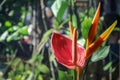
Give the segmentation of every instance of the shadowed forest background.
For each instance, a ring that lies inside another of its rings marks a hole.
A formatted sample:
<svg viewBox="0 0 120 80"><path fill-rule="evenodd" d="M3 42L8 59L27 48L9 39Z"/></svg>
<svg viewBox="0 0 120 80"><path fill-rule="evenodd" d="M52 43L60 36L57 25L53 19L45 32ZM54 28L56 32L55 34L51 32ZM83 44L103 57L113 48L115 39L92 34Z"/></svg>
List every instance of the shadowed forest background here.
<svg viewBox="0 0 120 80"><path fill-rule="evenodd" d="M102 46L104 46L103 50L102 48L102 52L99 50L97 51L98 55L94 55L90 58L88 66L86 71L85 72L85 80L120 80L120 73L119 75L120 69L119 70L120 62L119 63L120 55L119 56L120 51L120 0L71 0L73 1L73 5L69 4L70 0L0 0L0 80L72 80L72 77L73 71L66 68L57 62L51 49L50 43L51 35L54 31L57 31L66 35L69 36L69 29L68 25L70 17L72 17L72 22L74 27L75 26L78 30L78 42L80 42L84 47L85 43L85 40L83 36L84 32L82 31L81 30L83 26L90 26L92 20L94 16L99 2L101 3L101 15L100 15L98 32L97 37L101 32L105 31L116 19L118 23L114 30L111 34L109 38ZM100 53L104 53L106 53L101 55Z"/></svg>

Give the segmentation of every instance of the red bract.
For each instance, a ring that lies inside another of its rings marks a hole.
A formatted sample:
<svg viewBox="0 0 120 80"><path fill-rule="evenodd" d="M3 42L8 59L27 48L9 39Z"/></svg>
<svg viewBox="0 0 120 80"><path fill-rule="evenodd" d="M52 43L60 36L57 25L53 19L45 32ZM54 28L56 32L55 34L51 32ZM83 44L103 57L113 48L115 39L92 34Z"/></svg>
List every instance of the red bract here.
<svg viewBox="0 0 120 80"><path fill-rule="evenodd" d="M67 68L74 69L78 66L80 67L84 67L85 63L84 52L85 54L85 49L79 44L77 44L77 64L74 64L73 60L71 59L73 59L72 50L72 40L66 37L61 34L55 32L52 34L51 43L52 49L54 52L54 54L58 62L67 67Z"/></svg>

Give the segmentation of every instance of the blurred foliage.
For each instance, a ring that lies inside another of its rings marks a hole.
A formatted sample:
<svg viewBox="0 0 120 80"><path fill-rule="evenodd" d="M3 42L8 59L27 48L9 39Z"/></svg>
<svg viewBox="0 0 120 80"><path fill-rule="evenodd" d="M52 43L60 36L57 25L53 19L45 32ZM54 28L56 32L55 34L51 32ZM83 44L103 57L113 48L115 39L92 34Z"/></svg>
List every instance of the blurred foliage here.
<svg viewBox="0 0 120 80"><path fill-rule="evenodd" d="M15 44L12 42L16 41L20 41L24 36L28 36L28 25L25 24L25 15L29 12L26 5L30 4L31 3L27 0L22 1L10 0L1 0L0 3L0 45L1 49L0 47L1 53L2 55L15 54L12 52L16 49L12 48L15 47L11 45Z"/></svg>
<svg viewBox="0 0 120 80"><path fill-rule="evenodd" d="M53 12L53 13L59 22L61 22L62 19L65 11L67 8L69 4L69 0L58 0L54 1L54 2L51 8Z"/></svg>
<svg viewBox="0 0 120 80"><path fill-rule="evenodd" d="M66 72L67 71L63 71L59 70L58 72L59 76L59 79L57 80L73 80L73 74L74 74L73 70L70 70Z"/></svg>
<svg viewBox="0 0 120 80"><path fill-rule="evenodd" d="M15 48L19 47L14 45L17 45L16 42L19 43L19 41L21 41L24 36L28 36L28 26L26 22L26 16L29 12L29 10L28 8L32 2L33 1L27 0L20 0L22 1L16 0L1 0L0 3L0 51L1 49L0 56L0 79L3 80L43 80L43 77L50 72L48 67L45 64L41 63L41 62L43 58L41 55L33 55L32 58L31 57L29 61L24 61L23 59L16 57L16 52L19 50Z"/></svg>
<svg viewBox="0 0 120 80"><path fill-rule="evenodd" d="M50 72L48 68L45 64L42 64L41 62L43 59L44 58L40 55L33 55L31 59L27 61L22 60L18 58L14 58L13 60L6 63L7 66L8 64L8 67L6 67L6 70L8 70L8 68L11 69L8 74L8 78L6 79L10 80L8 79L13 80L43 80L43 77L48 77L46 76L48 75L45 76L45 74L50 74L48 73Z"/></svg>

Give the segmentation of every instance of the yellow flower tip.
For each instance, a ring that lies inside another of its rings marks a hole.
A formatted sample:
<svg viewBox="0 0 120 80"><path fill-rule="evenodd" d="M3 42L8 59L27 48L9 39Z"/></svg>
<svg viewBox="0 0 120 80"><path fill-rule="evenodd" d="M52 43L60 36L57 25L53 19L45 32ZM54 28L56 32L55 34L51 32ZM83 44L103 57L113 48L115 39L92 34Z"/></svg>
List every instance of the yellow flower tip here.
<svg viewBox="0 0 120 80"><path fill-rule="evenodd" d="M98 6L97 10L93 19L92 23L94 23L98 20L95 19L99 19L100 12L101 4L100 2L98 5Z"/></svg>
<svg viewBox="0 0 120 80"><path fill-rule="evenodd" d="M99 36L104 40L104 41L108 38L110 34L113 30L117 24L117 20L115 21L114 21L112 25L105 31Z"/></svg>

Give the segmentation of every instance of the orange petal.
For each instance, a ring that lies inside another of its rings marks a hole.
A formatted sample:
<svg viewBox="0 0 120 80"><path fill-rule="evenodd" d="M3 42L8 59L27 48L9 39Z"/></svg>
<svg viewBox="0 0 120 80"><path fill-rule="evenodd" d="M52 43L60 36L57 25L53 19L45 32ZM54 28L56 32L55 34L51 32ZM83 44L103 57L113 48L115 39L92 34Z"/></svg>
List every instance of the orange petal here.
<svg viewBox="0 0 120 80"><path fill-rule="evenodd" d="M73 28L72 22L69 22L69 26L70 32L70 37L72 40L73 32L74 26Z"/></svg>
<svg viewBox="0 0 120 80"><path fill-rule="evenodd" d="M103 32L100 36L103 40L106 40L114 28L117 24L117 20L115 21L114 22L107 30Z"/></svg>
<svg viewBox="0 0 120 80"><path fill-rule="evenodd" d="M97 40L96 40L91 44L89 44L91 45L87 48L85 57L88 58L94 53L92 52L95 52L102 44L109 36L110 34L113 30L117 23L117 19L111 26L98 37Z"/></svg>
<svg viewBox="0 0 120 80"><path fill-rule="evenodd" d="M100 14L100 3L99 3L98 7L93 20L92 23L92 24L90 28L87 40L86 48L90 45L93 40L95 36L97 31L99 18Z"/></svg>

